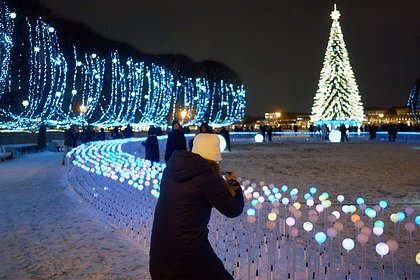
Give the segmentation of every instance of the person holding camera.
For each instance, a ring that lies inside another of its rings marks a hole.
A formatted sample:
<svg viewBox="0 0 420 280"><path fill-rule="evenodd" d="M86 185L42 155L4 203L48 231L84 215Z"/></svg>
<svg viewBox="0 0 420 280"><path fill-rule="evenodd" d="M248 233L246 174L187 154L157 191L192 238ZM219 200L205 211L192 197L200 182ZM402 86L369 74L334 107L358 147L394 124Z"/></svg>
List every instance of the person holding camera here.
<svg viewBox="0 0 420 280"><path fill-rule="evenodd" d="M166 279L234 279L224 267L221 261L214 252L208 240L208 224L213 206L222 214L230 218L237 217L242 213L244 206L244 200L242 190L234 172L225 173L226 181L222 177L218 163L221 159L220 141L216 134L198 134L194 140L192 152L184 151L175 151L169 161L162 178L160 188L160 195L155 210L151 240L150 257L150 273L153 280Z"/></svg>

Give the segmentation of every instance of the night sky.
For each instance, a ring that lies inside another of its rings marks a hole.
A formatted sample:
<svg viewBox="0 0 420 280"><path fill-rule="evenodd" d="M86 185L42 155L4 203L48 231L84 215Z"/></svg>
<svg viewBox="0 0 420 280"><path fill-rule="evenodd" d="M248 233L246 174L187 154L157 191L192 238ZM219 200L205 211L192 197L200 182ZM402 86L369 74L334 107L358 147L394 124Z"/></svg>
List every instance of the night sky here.
<svg viewBox="0 0 420 280"><path fill-rule="evenodd" d="M224 63L237 72L245 84L247 92L247 113L257 115L278 110L292 112L310 112L319 79L332 21L330 15L335 2L341 14L340 21L350 59L365 107L382 107L405 106L411 88L420 74L420 0L348 0L342 1L286 0L191 0L187 1L171 0L41 0L44 4L61 17L84 23L98 33L108 38L127 43L144 52L152 54L173 53L185 54L196 61L215 60Z"/></svg>

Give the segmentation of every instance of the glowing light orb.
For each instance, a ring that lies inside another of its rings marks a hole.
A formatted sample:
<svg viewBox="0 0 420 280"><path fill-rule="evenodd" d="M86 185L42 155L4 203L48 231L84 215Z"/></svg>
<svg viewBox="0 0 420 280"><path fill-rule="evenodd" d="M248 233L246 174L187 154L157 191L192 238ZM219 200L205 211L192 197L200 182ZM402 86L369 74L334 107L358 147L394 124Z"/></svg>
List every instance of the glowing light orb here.
<svg viewBox="0 0 420 280"><path fill-rule="evenodd" d="M279 207L280 203L280 202L276 200L272 202L273 206L275 207Z"/></svg>
<svg viewBox="0 0 420 280"><path fill-rule="evenodd" d="M281 189L282 189L283 192L287 192L288 188L286 185L283 185Z"/></svg>
<svg viewBox="0 0 420 280"><path fill-rule="evenodd" d="M257 199L260 195L258 192L254 192L253 195L253 197Z"/></svg>
<svg viewBox="0 0 420 280"><path fill-rule="evenodd" d="M371 235L372 231L369 227L366 226L361 229L361 233L365 234L369 236Z"/></svg>
<svg viewBox="0 0 420 280"><path fill-rule="evenodd" d="M362 197L358 197L356 201L357 204L360 205L365 203L364 199Z"/></svg>
<svg viewBox="0 0 420 280"><path fill-rule="evenodd" d="M264 139L263 135L259 134L257 134L256 136L255 134L254 140L255 142L260 143L264 141Z"/></svg>
<svg viewBox="0 0 420 280"><path fill-rule="evenodd" d="M220 143L220 150L221 152L225 151L226 147L227 147L227 143L225 138L221 135L217 134L218 139L219 137Z"/></svg>
<svg viewBox="0 0 420 280"><path fill-rule="evenodd" d="M298 210L301 208L301 204L299 202L295 202L294 204L293 202L293 206Z"/></svg>
<svg viewBox="0 0 420 280"><path fill-rule="evenodd" d="M420 252L416 254L416 261L419 266L420 264Z"/></svg>
<svg viewBox="0 0 420 280"><path fill-rule="evenodd" d="M367 216L372 219L372 218L376 217L376 211L371 208L366 208L365 211L366 216Z"/></svg>
<svg viewBox="0 0 420 280"><path fill-rule="evenodd" d="M377 220L376 222L375 220L374 226L378 226L384 228L385 225L383 221L381 220Z"/></svg>
<svg viewBox="0 0 420 280"><path fill-rule="evenodd" d="M324 211L324 207L320 204L316 205L316 210L319 214L320 213Z"/></svg>
<svg viewBox="0 0 420 280"><path fill-rule="evenodd" d="M419 227L420 225L420 216L416 216L415 221L415 222Z"/></svg>
<svg viewBox="0 0 420 280"><path fill-rule="evenodd" d="M49 27L48 30L48 32L53 33L55 31L54 27Z"/></svg>
<svg viewBox="0 0 420 280"><path fill-rule="evenodd" d="M258 200L259 203L263 203L265 200L266 199L262 196L259 196L257 200Z"/></svg>
<svg viewBox="0 0 420 280"><path fill-rule="evenodd" d="M308 232L312 231L313 227L313 224L312 223L307 221L307 223L306 221L303 225L303 229Z"/></svg>
<svg viewBox="0 0 420 280"><path fill-rule="evenodd" d="M411 222L409 222L405 224L405 229L409 232L413 232L415 229L415 224Z"/></svg>
<svg viewBox="0 0 420 280"><path fill-rule="evenodd" d="M388 245L389 249L391 252L395 252L398 248L398 242L392 239L389 240L385 243Z"/></svg>
<svg viewBox="0 0 420 280"><path fill-rule="evenodd" d="M364 226L364 222L362 220L358 220L354 222L355 227L359 229L363 227Z"/></svg>
<svg viewBox="0 0 420 280"><path fill-rule="evenodd" d="M342 245L345 250L350 251L354 248L355 244L353 240L349 238L347 238L342 241Z"/></svg>
<svg viewBox="0 0 420 280"><path fill-rule="evenodd" d="M395 223L399 221L399 216L398 215L394 213L395 214L391 214L390 217L391 221Z"/></svg>
<svg viewBox="0 0 420 280"><path fill-rule="evenodd" d="M357 209L356 208L354 205L350 205L349 208L349 212L352 213L356 212Z"/></svg>
<svg viewBox="0 0 420 280"><path fill-rule="evenodd" d="M321 204L324 208L329 208L331 205L331 201L327 199L327 200L322 201Z"/></svg>
<svg viewBox="0 0 420 280"><path fill-rule="evenodd" d="M357 241L361 244L366 244L368 241L369 236L363 233L361 233L357 235Z"/></svg>
<svg viewBox="0 0 420 280"><path fill-rule="evenodd" d="M11 12L13 13L10 13L10 17L13 19L14 19L18 16L17 15L15 12Z"/></svg>
<svg viewBox="0 0 420 280"><path fill-rule="evenodd" d="M397 212L398 218L398 220L401 221L399 222L404 221L405 217L405 216L404 212Z"/></svg>
<svg viewBox="0 0 420 280"><path fill-rule="evenodd" d="M327 216L327 218L330 223L334 223L337 219L335 215L331 214Z"/></svg>
<svg viewBox="0 0 420 280"><path fill-rule="evenodd" d="M282 202L285 206L288 205L289 201L290 200L286 197L282 199Z"/></svg>
<svg viewBox="0 0 420 280"><path fill-rule="evenodd" d="M327 232L328 237L332 238L336 237L337 233L337 230L331 227L331 228L328 229Z"/></svg>
<svg viewBox="0 0 420 280"><path fill-rule="evenodd" d="M255 207L257 210L261 210L263 206L261 203L257 203L255 206Z"/></svg>
<svg viewBox="0 0 420 280"><path fill-rule="evenodd" d="M97 56L94 52L91 56L94 60Z"/></svg>
<svg viewBox="0 0 420 280"><path fill-rule="evenodd" d="M376 252L382 257L387 254L388 254L389 250L389 248L387 244L383 242L381 242L376 245Z"/></svg>
<svg viewBox="0 0 420 280"><path fill-rule="evenodd" d="M321 194L318 199L320 200L318 201L322 201L321 202L325 200L327 198L322 194Z"/></svg>
<svg viewBox="0 0 420 280"><path fill-rule="evenodd" d="M344 205L343 207L342 205L342 212L346 214L350 212L349 206L348 205Z"/></svg>
<svg viewBox="0 0 420 280"><path fill-rule="evenodd" d="M341 232L343 229L343 224L341 222L338 222L334 223L333 227L339 232Z"/></svg>
<svg viewBox="0 0 420 280"><path fill-rule="evenodd" d="M338 211L333 211L332 214L333 215L337 218L335 219L339 219L341 215L340 214Z"/></svg>
<svg viewBox="0 0 420 280"><path fill-rule="evenodd" d="M294 226L296 221L295 220L293 217L289 217L286 219L286 223L289 227Z"/></svg>
<svg viewBox="0 0 420 280"><path fill-rule="evenodd" d="M337 130L333 129L329 134L329 140L333 143L339 143L341 139L341 132Z"/></svg>
<svg viewBox="0 0 420 280"><path fill-rule="evenodd" d="M310 193L313 195L317 192L317 188L315 187L311 187L310 189Z"/></svg>
<svg viewBox="0 0 420 280"><path fill-rule="evenodd" d="M311 198L311 195L309 193L305 193L304 195L304 199L307 200Z"/></svg>
<svg viewBox="0 0 420 280"><path fill-rule="evenodd" d="M323 232L317 232L315 235L315 239L320 245L326 241L326 234Z"/></svg>
<svg viewBox="0 0 420 280"><path fill-rule="evenodd" d="M387 208L388 204L387 201L383 200L382 199L379 203L379 206L383 209Z"/></svg>
<svg viewBox="0 0 420 280"><path fill-rule="evenodd" d="M256 217L254 216L248 216L247 219L247 221L251 224L255 223L256 219Z"/></svg>
<svg viewBox="0 0 420 280"><path fill-rule="evenodd" d="M360 216L358 214L354 214L351 216L351 220L353 223L359 220L360 220Z"/></svg>
<svg viewBox="0 0 420 280"><path fill-rule="evenodd" d="M384 230L382 227L374 227L373 229L373 233L377 236L379 236L383 234Z"/></svg>
<svg viewBox="0 0 420 280"><path fill-rule="evenodd" d="M255 215L255 209L251 208L247 210L247 214L248 216L252 216Z"/></svg>
<svg viewBox="0 0 420 280"><path fill-rule="evenodd" d="M409 215L413 214L414 210L413 208L409 207L404 209L406 210L405 211L407 215Z"/></svg>
<svg viewBox="0 0 420 280"><path fill-rule="evenodd" d="M268 214L268 220L273 221L275 221L277 217L276 213L272 212Z"/></svg>
<svg viewBox="0 0 420 280"><path fill-rule="evenodd" d="M290 192L291 197L292 196L298 194L298 189L297 188L293 188Z"/></svg>
<svg viewBox="0 0 420 280"><path fill-rule="evenodd" d="M314 204L314 200L310 199L306 201L307 206L312 207Z"/></svg>
<svg viewBox="0 0 420 280"><path fill-rule="evenodd" d="M275 229L276 225L277 224L273 221L270 220L266 222L266 227L271 230Z"/></svg>
<svg viewBox="0 0 420 280"><path fill-rule="evenodd" d="M341 204L343 202L345 198L344 197L343 195L338 195L337 198L337 202L338 200Z"/></svg>

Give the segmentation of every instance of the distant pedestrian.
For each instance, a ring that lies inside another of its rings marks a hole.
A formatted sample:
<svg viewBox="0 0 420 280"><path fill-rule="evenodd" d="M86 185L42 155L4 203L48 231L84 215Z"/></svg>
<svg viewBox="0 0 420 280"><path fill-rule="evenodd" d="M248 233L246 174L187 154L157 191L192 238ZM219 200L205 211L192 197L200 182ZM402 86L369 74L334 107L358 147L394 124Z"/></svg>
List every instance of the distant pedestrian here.
<svg viewBox="0 0 420 280"><path fill-rule="evenodd" d="M323 124L321 129L322 137L321 135L322 140L327 140L328 130L328 128L326 124Z"/></svg>
<svg viewBox="0 0 420 280"><path fill-rule="evenodd" d="M99 141L103 141L107 139L106 138L104 128L101 128L99 133L98 138Z"/></svg>
<svg viewBox="0 0 420 280"><path fill-rule="evenodd" d="M229 131L224 127L223 126L220 132L220 135L222 135L226 141L226 146L229 152L231 152L231 145Z"/></svg>
<svg viewBox="0 0 420 280"><path fill-rule="evenodd" d="M388 128L389 140L391 142L395 142L395 141L397 137L397 127L395 125L391 124L390 124Z"/></svg>
<svg viewBox="0 0 420 280"><path fill-rule="evenodd" d="M270 124L268 127L267 125L267 133L268 141L271 142L272 142L272 138L273 128Z"/></svg>
<svg viewBox="0 0 420 280"><path fill-rule="evenodd" d="M209 123L202 123L199 128L197 135L199 134L206 133L213 133L212 127L207 124ZM193 147L193 142L195 137L191 139L190 139L188 143L189 149L189 151L192 151Z"/></svg>
<svg viewBox="0 0 420 280"><path fill-rule="evenodd" d="M129 123L126 128L124 130L124 138L131 138L135 135L134 134L130 125Z"/></svg>
<svg viewBox="0 0 420 280"><path fill-rule="evenodd" d="M339 141L344 142L348 142L347 129L345 125L343 124L341 124L339 129L341 133L341 140Z"/></svg>
<svg viewBox="0 0 420 280"><path fill-rule="evenodd" d="M151 126L148 131L148 135L147 140L141 143L145 148L145 155L146 153L145 159L149 160L153 162L159 162L160 160L159 146L157 137L156 133L156 129L152 126Z"/></svg>
<svg viewBox="0 0 420 280"><path fill-rule="evenodd" d="M263 142L265 142L266 130L267 132L267 127L266 125L262 125L260 128L261 135L263 136Z"/></svg>
<svg viewBox="0 0 420 280"><path fill-rule="evenodd" d="M64 137L64 147L62 159L62 165L65 165L65 158L68 152L73 149L76 145L75 140L76 142L76 135L75 131L73 127L68 128L70 129L65 130Z"/></svg>
<svg viewBox="0 0 420 280"><path fill-rule="evenodd" d="M296 136L297 136L298 128L298 126L296 125L294 125L293 128L294 131Z"/></svg>
<svg viewBox="0 0 420 280"><path fill-rule="evenodd" d="M177 120L172 123L172 131L169 132L166 145L165 154L165 162L169 162L168 161L172 155L173 152L177 150L187 150L186 144L186 140L180 124Z"/></svg>

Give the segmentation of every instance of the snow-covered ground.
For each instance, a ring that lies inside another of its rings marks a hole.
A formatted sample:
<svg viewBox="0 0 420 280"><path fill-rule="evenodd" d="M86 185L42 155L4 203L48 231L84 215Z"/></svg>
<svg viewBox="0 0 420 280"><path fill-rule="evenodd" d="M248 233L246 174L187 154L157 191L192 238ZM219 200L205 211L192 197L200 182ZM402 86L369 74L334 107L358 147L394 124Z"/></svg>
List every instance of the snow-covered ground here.
<svg viewBox="0 0 420 280"><path fill-rule="evenodd" d="M67 168L60 165L60 155L56 153L44 153L27 155L0 163L0 279L148 279L148 256L140 246L105 221L103 214L81 200L72 188L68 187L66 183ZM263 181L297 188L302 192L306 192L309 186L316 185L320 191L328 191L333 198L342 193L349 202L361 194L367 203L377 203L381 198L389 199L390 205L399 211L410 205L418 216L420 208L420 152L418 144L373 142L334 144L324 142L287 141L273 143L234 143L232 152L223 154L222 169L228 171L235 170L239 176L256 182ZM415 244L414 252L420 252L418 227L414 233ZM419 266L415 266L415 275L419 274Z"/></svg>

